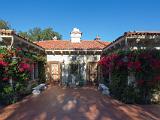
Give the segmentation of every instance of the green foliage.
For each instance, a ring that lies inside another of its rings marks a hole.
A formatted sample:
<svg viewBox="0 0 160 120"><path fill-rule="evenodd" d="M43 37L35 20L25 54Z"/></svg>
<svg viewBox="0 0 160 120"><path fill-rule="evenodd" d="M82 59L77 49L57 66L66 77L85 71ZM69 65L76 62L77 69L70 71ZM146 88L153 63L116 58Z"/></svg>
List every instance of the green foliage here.
<svg viewBox="0 0 160 120"><path fill-rule="evenodd" d="M0 29L10 29L11 27L9 23L7 21L0 19Z"/></svg>
<svg viewBox="0 0 160 120"><path fill-rule="evenodd" d="M111 93L113 96L115 98L119 100L120 100L124 97L122 95L124 91L127 86L127 72L125 68L124 70L118 71L114 71L112 74L112 81L111 81L109 86Z"/></svg>
<svg viewBox="0 0 160 120"><path fill-rule="evenodd" d="M25 81L18 80L15 82L13 82L13 86L12 86L7 82L6 81L0 82L1 85L0 96L1 101L0 102L2 102L2 104L9 104L14 103L21 99L22 97L26 95L27 91L26 92L27 86L27 82Z"/></svg>
<svg viewBox="0 0 160 120"><path fill-rule="evenodd" d="M46 81L45 67L45 61L39 61L38 64L38 70L39 74L38 72L39 81L37 82L41 83L45 83Z"/></svg>
<svg viewBox="0 0 160 120"><path fill-rule="evenodd" d="M48 40L52 40L54 36L55 37L56 36L59 41L62 37L62 35L61 35L57 32L56 32L51 28L50 27L43 29L36 27L35 28L28 30L30 31L24 32L20 31L18 34L21 36L22 36L29 39L29 40L34 41Z"/></svg>
<svg viewBox="0 0 160 120"><path fill-rule="evenodd" d="M54 32L53 29L54 28L49 28L51 27L47 28L43 30L42 31L42 40L52 40L54 36L55 37L56 36L58 40L62 39L62 37L58 32Z"/></svg>
<svg viewBox="0 0 160 120"><path fill-rule="evenodd" d="M132 51L128 50L128 51L121 50L113 53L107 53L105 57L105 54L99 62L100 66L101 64L103 75L105 77L107 77L109 73L108 73L110 70L111 74L111 80L109 84L110 92L113 97L126 103L134 103L147 104L152 102L153 95L160 92L160 51L156 50L138 50ZM128 77L130 78L131 73L135 75L135 80L130 83L129 84ZM105 79L107 80L107 78L104 78Z"/></svg>
<svg viewBox="0 0 160 120"><path fill-rule="evenodd" d="M141 103L139 102L140 98L140 95L138 90L136 89L135 88L133 85L128 85L130 86L126 86L123 91L121 100L126 103L130 104L137 103Z"/></svg>
<svg viewBox="0 0 160 120"><path fill-rule="evenodd" d="M30 72L32 71L32 66L34 62L38 62L38 65L40 65L39 76L40 80L39 83L45 82L45 69L44 67L46 58L40 55L37 55L23 51L20 49L15 49L9 50L5 48L1 48L0 51L0 99L3 104L9 104L13 103L17 101L30 92L28 89L28 84L31 76ZM16 55L16 60L11 58L14 56L12 55Z"/></svg>
<svg viewBox="0 0 160 120"><path fill-rule="evenodd" d="M28 32L23 32L21 30L18 34L23 37L26 38L30 39Z"/></svg>
<svg viewBox="0 0 160 120"><path fill-rule="evenodd" d="M14 93L14 92L13 88L9 85L5 85L3 88L3 91L2 89L0 97L2 101L2 103L6 104L13 103L15 102Z"/></svg>
<svg viewBox="0 0 160 120"><path fill-rule="evenodd" d="M51 40L56 36L58 40L61 40L62 39L62 35L57 32L52 29L54 28L48 27L44 29L38 28L40 27L36 27L31 29L27 30L29 31L22 32L24 31L19 31L19 32L18 34L23 37L27 38L32 41L36 41L47 40ZM11 29L11 25L6 21L2 19L0 19L0 29Z"/></svg>

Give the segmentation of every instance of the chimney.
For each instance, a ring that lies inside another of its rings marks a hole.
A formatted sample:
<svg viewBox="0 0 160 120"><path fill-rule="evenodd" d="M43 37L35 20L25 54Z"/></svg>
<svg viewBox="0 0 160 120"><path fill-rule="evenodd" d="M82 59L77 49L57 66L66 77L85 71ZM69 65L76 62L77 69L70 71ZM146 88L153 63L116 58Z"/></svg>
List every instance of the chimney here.
<svg viewBox="0 0 160 120"><path fill-rule="evenodd" d="M57 40L57 36L55 36L54 35L53 40Z"/></svg>
<svg viewBox="0 0 160 120"><path fill-rule="evenodd" d="M82 32L80 32L80 30L76 28L73 28L72 32L70 34L71 38L71 42L76 43L80 43L81 40Z"/></svg>
<svg viewBox="0 0 160 120"><path fill-rule="evenodd" d="M101 38L98 34L94 40L101 40Z"/></svg>

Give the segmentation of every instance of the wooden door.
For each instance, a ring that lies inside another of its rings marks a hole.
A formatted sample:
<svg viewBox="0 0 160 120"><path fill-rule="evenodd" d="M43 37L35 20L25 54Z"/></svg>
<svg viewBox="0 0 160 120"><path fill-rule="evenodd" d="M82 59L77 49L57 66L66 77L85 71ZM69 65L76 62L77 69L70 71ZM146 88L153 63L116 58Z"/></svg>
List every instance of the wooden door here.
<svg viewBox="0 0 160 120"><path fill-rule="evenodd" d="M52 83L53 82L59 82L60 80L61 75L60 72L61 74L60 67L60 63L58 62L50 62L50 75L51 79L50 77Z"/></svg>
<svg viewBox="0 0 160 120"><path fill-rule="evenodd" d="M97 83L98 82L97 79L97 62L89 62L87 65L87 74L88 78L87 76L87 81L90 83Z"/></svg>

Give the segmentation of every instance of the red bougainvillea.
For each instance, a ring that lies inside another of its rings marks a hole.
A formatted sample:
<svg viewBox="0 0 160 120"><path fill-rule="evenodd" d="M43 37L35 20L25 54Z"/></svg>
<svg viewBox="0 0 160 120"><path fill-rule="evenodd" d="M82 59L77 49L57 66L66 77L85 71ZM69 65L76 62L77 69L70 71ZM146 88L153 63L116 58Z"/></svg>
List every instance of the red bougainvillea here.
<svg viewBox="0 0 160 120"><path fill-rule="evenodd" d="M128 72L136 72L138 74L147 73L154 74L155 71L160 71L160 56L157 55L155 51L135 51L125 52L124 50L124 53L116 53L108 55L101 57L100 61L98 62L101 67L102 67L103 71L103 73L108 74L109 70L113 70L116 69L120 70L121 68L126 69L128 69ZM151 84L156 82L160 80L160 76L156 76L155 78L152 78L152 80L148 80L146 82L145 78L145 76L147 80L149 78L146 77L150 74L145 74L141 76L143 76L143 79L139 80L137 80L137 84L140 85L147 83Z"/></svg>
<svg viewBox="0 0 160 120"><path fill-rule="evenodd" d="M101 59L98 63L103 66L108 67L109 67L111 62L117 58L119 56L117 54L113 54L109 56L105 56L101 57Z"/></svg>
<svg viewBox="0 0 160 120"><path fill-rule="evenodd" d="M159 91L160 81L160 51L158 50L150 50L145 50L123 51L125 50L115 51L114 55L112 53L104 55L103 53L103 56L98 63L101 67L103 78L103 79L106 83L110 89L110 92L113 97L123 102L130 103L150 103L152 100L153 95L158 91Z"/></svg>
<svg viewBox="0 0 160 120"><path fill-rule="evenodd" d="M27 53L28 56L25 56L26 54L25 52L24 54L20 47L19 49L15 50L0 49L0 80L5 81L9 80L9 78L12 78L12 80L20 79L22 80L24 79L28 79L29 76L29 72L33 71L32 70L31 64L34 63L32 62L34 61L29 58L26 57L30 56L32 56ZM15 57L16 55L16 58L13 59L13 57ZM21 56L23 57L20 57Z"/></svg>
<svg viewBox="0 0 160 120"><path fill-rule="evenodd" d="M5 67L9 64L8 63L2 60L0 60L0 66Z"/></svg>
<svg viewBox="0 0 160 120"><path fill-rule="evenodd" d="M150 64L153 69L160 69L160 60L156 59L151 59L150 63L151 61L151 64Z"/></svg>
<svg viewBox="0 0 160 120"><path fill-rule="evenodd" d="M145 81L143 79L141 80L137 80L137 84L141 86L142 85L143 85Z"/></svg>
<svg viewBox="0 0 160 120"><path fill-rule="evenodd" d="M99 62L98 61L99 65L100 65L104 67L109 68L110 67L112 69L111 67L113 67L119 68L123 66L127 66L128 70L132 70L141 71L141 62L139 61L126 61L125 62L124 57L120 56L117 54L113 54L108 56L103 56ZM129 60L128 59L128 57L127 59L125 55L125 59ZM115 66L112 65L113 62L115 65ZM131 56L130 57L131 59Z"/></svg>
<svg viewBox="0 0 160 120"><path fill-rule="evenodd" d="M31 66L29 64L25 63L20 63L19 67L19 71L23 72L24 71L31 71Z"/></svg>
<svg viewBox="0 0 160 120"><path fill-rule="evenodd" d="M154 80L156 81L160 81L160 75L156 75L158 76L155 76Z"/></svg>
<svg viewBox="0 0 160 120"><path fill-rule="evenodd" d="M5 77L1 80L6 81L10 79L7 77Z"/></svg>
<svg viewBox="0 0 160 120"><path fill-rule="evenodd" d="M127 65L129 70L141 71L141 62L139 61L131 62L133 61L129 62L128 63Z"/></svg>

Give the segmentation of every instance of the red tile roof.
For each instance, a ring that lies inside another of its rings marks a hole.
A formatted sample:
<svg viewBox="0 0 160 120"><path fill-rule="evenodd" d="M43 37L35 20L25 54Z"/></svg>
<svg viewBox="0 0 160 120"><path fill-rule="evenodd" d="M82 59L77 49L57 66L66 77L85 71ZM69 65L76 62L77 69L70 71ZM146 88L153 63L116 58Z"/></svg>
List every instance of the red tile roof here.
<svg viewBox="0 0 160 120"><path fill-rule="evenodd" d="M73 43L69 40L48 40L44 41L36 42L36 44L46 49L62 50L83 50L81 49L86 50L101 50L109 44L109 42L107 42L96 40L81 40L81 42L79 43Z"/></svg>

